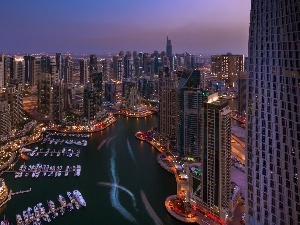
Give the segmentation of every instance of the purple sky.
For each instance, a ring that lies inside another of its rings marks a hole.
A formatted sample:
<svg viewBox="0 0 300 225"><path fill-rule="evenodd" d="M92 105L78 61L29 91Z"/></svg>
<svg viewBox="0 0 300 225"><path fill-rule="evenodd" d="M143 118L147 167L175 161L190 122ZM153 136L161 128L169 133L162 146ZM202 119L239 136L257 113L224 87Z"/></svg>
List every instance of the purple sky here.
<svg viewBox="0 0 300 225"><path fill-rule="evenodd" d="M0 51L5 53L20 52L36 53L41 52L55 52L100 53L115 52L133 50L148 52L165 50L167 32L172 41L173 53L189 52L194 53L224 53L229 52L247 55L247 49L250 7L250 0L90 0L86 1L80 0L55 0L51 1L41 0L0 0L1 38Z"/></svg>

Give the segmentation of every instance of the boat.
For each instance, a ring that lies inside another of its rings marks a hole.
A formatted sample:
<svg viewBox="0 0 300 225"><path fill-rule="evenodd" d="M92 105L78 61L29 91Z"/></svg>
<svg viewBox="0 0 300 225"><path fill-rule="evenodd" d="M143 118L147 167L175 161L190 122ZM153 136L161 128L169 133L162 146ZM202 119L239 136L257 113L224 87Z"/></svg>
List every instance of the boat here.
<svg viewBox="0 0 300 225"><path fill-rule="evenodd" d="M66 202L65 198L61 195L59 195L58 200L62 207L65 207L66 206Z"/></svg>
<svg viewBox="0 0 300 225"><path fill-rule="evenodd" d="M23 217L26 225L28 222L28 215L26 210L23 210Z"/></svg>
<svg viewBox="0 0 300 225"><path fill-rule="evenodd" d="M20 158L25 161L28 161L29 159L29 157L23 154L20 154Z"/></svg>
<svg viewBox="0 0 300 225"><path fill-rule="evenodd" d="M76 202L75 201L74 195L70 192L67 192L67 195L71 202L72 203Z"/></svg>
<svg viewBox="0 0 300 225"><path fill-rule="evenodd" d="M79 203L81 205L85 207L86 205L86 203L80 192L78 190L74 190L73 193L76 199Z"/></svg>
<svg viewBox="0 0 300 225"><path fill-rule="evenodd" d="M65 172L65 174L63 175L68 176L69 170L69 166L67 166Z"/></svg>
<svg viewBox="0 0 300 225"><path fill-rule="evenodd" d="M20 214L18 214L17 213L16 218L17 225L24 225L24 223Z"/></svg>
<svg viewBox="0 0 300 225"><path fill-rule="evenodd" d="M51 220L48 214L47 214L44 216L45 220L45 221L50 222L51 222Z"/></svg>
<svg viewBox="0 0 300 225"><path fill-rule="evenodd" d="M34 213L31 207L28 207L27 212L28 212L29 220L30 221L32 221L34 218Z"/></svg>
<svg viewBox="0 0 300 225"><path fill-rule="evenodd" d="M40 217L39 210L37 206L34 206L34 213L36 218L39 218Z"/></svg>

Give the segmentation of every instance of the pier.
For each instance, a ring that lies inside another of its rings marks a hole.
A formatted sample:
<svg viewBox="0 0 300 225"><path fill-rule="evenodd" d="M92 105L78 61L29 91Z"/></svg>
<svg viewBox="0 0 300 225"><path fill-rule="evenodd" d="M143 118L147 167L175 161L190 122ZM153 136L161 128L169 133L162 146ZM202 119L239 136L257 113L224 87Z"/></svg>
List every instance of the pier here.
<svg viewBox="0 0 300 225"><path fill-rule="evenodd" d="M11 195L18 195L19 194L31 192L31 187L30 189L22 191L23 190L21 190L17 192L11 192Z"/></svg>

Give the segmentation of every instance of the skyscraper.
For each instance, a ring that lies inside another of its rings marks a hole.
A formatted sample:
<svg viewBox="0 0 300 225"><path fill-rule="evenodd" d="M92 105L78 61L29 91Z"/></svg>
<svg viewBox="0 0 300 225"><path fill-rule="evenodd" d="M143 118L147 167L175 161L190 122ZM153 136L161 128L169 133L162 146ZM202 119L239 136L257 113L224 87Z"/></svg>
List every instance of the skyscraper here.
<svg viewBox="0 0 300 225"><path fill-rule="evenodd" d="M234 55L230 53L228 53L224 55L212 55L211 58L211 70L212 74L214 74L218 76L218 80L221 81L221 80L225 81L227 86L229 85L233 87L233 83L235 83L239 72L245 71L244 70L244 56L242 55Z"/></svg>
<svg viewBox="0 0 300 225"><path fill-rule="evenodd" d="M88 67L87 60L85 59L80 59L80 84L86 85L85 84L89 81L88 74L89 76L88 71Z"/></svg>
<svg viewBox="0 0 300 225"><path fill-rule="evenodd" d="M251 0L251 6L249 40L249 68L247 96L248 100L247 111L247 152L246 156L247 178L246 215L246 224L254 225L271 224L300 224L300 181L299 177L300 171L300 107L300 47L299 43L300 5L299 0Z"/></svg>
<svg viewBox="0 0 300 225"><path fill-rule="evenodd" d="M171 140L176 140L176 132L177 118L178 120L176 109L178 101L177 97L178 93L177 89L178 87L178 79L176 75L170 72L168 67L160 68L159 73L159 108L158 127L159 133L164 136L169 138Z"/></svg>
<svg viewBox="0 0 300 225"><path fill-rule="evenodd" d="M196 134L196 129L199 135L192 135L187 139L189 141L187 146L193 150L198 144L198 152L197 150L199 164L198 168L201 173L192 175L190 189L191 205L197 205L204 211L212 214L223 222L226 222L228 214L234 210L230 205L232 193L231 192L231 121L230 110L228 102L218 98L218 93L213 94L206 97L206 101L202 103L201 109L197 108L196 101L197 96L195 92L193 95L188 96L190 116L189 114L190 120L187 121L187 128L191 130L192 134ZM199 94L207 95L205 92L197 94L200 98Z"/></svg>
<svg viewBox="0 0 300 225"><path fill-rule="evenodd" d="M178 88L178 99L177 114L178 118L177 133L177 149L180 154L186 156L198 158L199 157L200 147L198 140L200 133L198 133L198 127L202 126L198 122L201 115L200 110L205 99L207 99L207 95L202 95L202 92L200 88L200 75L199 71L184 70L180 76Z"/></svg>
<svg viewBox="0 0 300 225"><path fill-rule="evenodd" d="M35 57L29 55L25 55L27 56L24 56L25 64L25 82L26 84L30 84L31 82L29 81L33 78L30 77L34 76L34 61Z"/></svg>
<svg viewBox="0 0 300 225"><path fill-rule="evenodd" d="M90 55L90 63L89 67L90 71L90 76L92 73L96 73L97 71L97 56L95 54L91 54L93 55Z"/></svg>
<svg viewBox="0 0 300 225"><path fill-rule="evenodd" d="M1 89L5 87L5 57L2 53L0 56L0 92L1 90Z"/></svg>
<svg viewBox="0 0 300 225"><path fill-rule="evenodd" d="M168 57L170 64L170 66L169 64L171 70L173 70L173 62L172 47L171 40L167 38L169 37L167 35L166 53L167 58Z"/></svg>

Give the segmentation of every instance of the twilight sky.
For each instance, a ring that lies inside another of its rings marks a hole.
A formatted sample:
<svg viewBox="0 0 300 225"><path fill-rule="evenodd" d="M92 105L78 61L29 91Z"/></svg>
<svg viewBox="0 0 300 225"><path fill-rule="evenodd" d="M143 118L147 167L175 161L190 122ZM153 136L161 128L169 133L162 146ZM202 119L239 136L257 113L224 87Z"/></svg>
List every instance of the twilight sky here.
<svg viewBox="0 0 300 225"><path fill-rule="evenodd" d="M174 53L188 52L193 53L224 53L229 52L247 55L247 49L250 7L250 0L89 0L85 1L81 0L0 0L0 19L1 23L0 44L0 52L9 53L21 52L26 53L53 52L102 53L137 50L151 53L155 50L161 51L165 50L167 33L172 42Z"/></svg>

